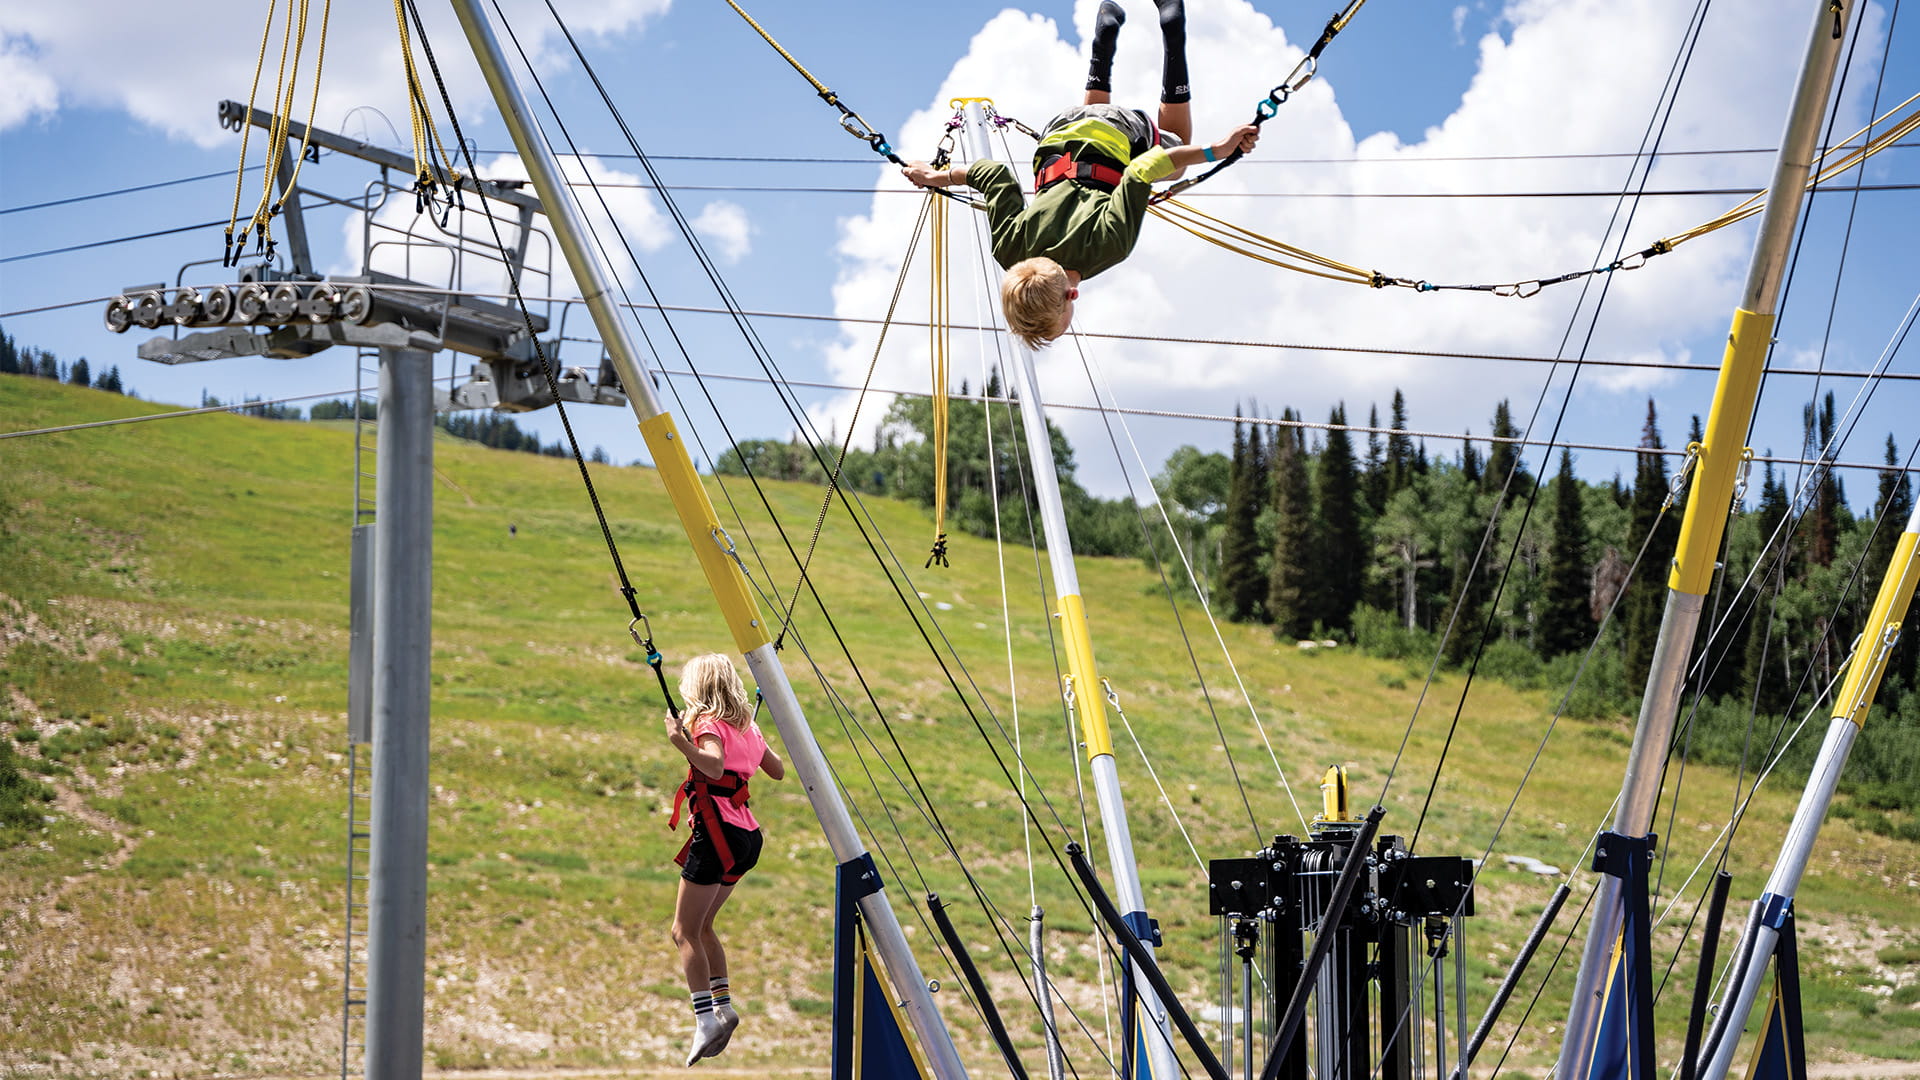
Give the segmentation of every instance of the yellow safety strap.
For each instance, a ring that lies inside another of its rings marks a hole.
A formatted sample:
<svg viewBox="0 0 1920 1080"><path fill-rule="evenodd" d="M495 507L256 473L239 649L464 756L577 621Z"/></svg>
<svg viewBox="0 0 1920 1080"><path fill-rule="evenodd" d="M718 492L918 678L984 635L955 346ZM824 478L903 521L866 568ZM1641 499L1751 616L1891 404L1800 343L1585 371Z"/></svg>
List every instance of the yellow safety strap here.
<svg viewBox="0 0 1920 1080"><path fill-rule="evenodd" d="M949 314L950 292L948 280L947 200L930 197L932 224L929 325L929 340L931 375L931 446L934 483L934 538L927 566L936 564L947 566L945 519L948 493L949 349Z"/></svg>

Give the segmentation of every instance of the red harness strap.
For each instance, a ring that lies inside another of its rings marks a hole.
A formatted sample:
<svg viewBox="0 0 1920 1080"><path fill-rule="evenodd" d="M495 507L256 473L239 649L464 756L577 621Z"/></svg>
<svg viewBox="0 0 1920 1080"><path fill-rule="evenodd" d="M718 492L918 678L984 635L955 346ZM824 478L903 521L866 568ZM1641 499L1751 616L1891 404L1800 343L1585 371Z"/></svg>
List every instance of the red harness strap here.
<svg viewBox="0 0 1920 1080"><path fill-rule="evenodd" d="M677 828L683 806L690 798L692 814L697 817L721 860L723 874L730 873L736 861L726 839L718 809L717 799L723 798L737 806L748 806L749 794L747 779L730 770L726 771L719 780L711 780L696 769L690 767L687 779L677 791L668 829ZM675 864L684 865L693 840L690 821L690 835L674 859Z"/></svg>
<svg viewBox="0 0 1920 1080"><path fill-rule="evenodd" d="M1077 180L1089 182L1093 185L1107 191L1113 191L1125 177L1121 170L1102 163L1089 161L1077 161L1069 154L1058 154L1046 159L1036 174L1036 193L1044 190L1053 184L1065 180Z"/></svg>

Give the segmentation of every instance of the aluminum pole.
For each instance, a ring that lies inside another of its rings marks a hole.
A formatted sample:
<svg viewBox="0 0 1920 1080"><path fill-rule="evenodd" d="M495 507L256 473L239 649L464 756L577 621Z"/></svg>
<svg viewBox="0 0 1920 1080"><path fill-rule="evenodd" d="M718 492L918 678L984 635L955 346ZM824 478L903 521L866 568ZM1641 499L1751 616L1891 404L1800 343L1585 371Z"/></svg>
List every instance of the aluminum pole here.
<svg viewBox="0 0 1920 1080"><path fill-rule="evenodd" d="M563 254L589 308L662 479L734 639L756 681L785 746L796 778L802 783L837 861L844 863L863 857L868 851L855 828L776 651L731 540L712 507L670 413L663 408L614 296L611 274L587 239L580 210L519 86L510 74L507 60L477 0L452 0L452 5L546 211ZM872 942L935 1077L956 1080L967 1074L884 889L858 901Z"/></svg>
<svg viewBox="0 0 1920 1080"><path fill-rule="evenodd" d="M1114 884L1114 900L1124 917L1134 924L1150 956L1154 948L1121 790L1069 534L1036 373L1034 351L1015 335L1007 335L1013 358L1009 374L1017 393L1050 567L1078 717L1088 756ZM1141 1039L1147 1050L1145 1064L1152 1078L1169 1078L1179 1075L1166 1010L1137 971L1134 982L1142 1011L1158 1032ZM984 158L986 124L977 98L966 105L968 120L964 132L969 160Z"/></svg>
<svg viewBox="0 0 1920 1080"><path fill-rule="evenodd" d="M1802 203L1853 3L1848 0L1818 0L1811 32L1783 136L1740 308L1735 312L1669 582L1669 592L1613 827L1615 834L1639 837L1650 832L1662 774L1702 607L1714 573L1773 328L1778 289ZM1586 941L1556 1071L1560 1080L1586 1080L1591 1061L1608 958L1622 926L1623 904L1618 879L1604 876Z"/></svg>
<svg viewBox="0 0 1920 1080"><path fill-rule="evenodd" d="M1920 509L1918 505L1905 525L1845 679L1826 736L1761 899L1762 921L1754 927L1750 960L1739 978L1727 987L1721 1007L1723 1033L1701 1075L1703 1080L1721 1080L1726 1076L1745 1021L1754 1003L1779 936L1779 922L1791 909L1820 826L1830 806L1842 770L1879 687L1920 576L1920 559L1916 559L1916 545L1920 543Z"/></svg>
<svg viewBox="0 0 1920 1080"><path fill-rule="evenodd" d="M372 814L369 861L365 1075L368 1080L418 1080L422 1073L425 963L429 773L433 419L432 352L383 347L379 395L379 462L376 489L379 526L375 531Z"/></svg>

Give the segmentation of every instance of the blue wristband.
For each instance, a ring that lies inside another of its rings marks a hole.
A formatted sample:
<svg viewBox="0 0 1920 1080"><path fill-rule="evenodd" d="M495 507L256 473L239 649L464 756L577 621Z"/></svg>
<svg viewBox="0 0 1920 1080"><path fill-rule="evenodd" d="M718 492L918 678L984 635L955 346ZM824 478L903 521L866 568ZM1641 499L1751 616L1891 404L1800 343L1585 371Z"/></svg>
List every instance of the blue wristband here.
<svg viewBox="0 0 1920 1080"><path fill-rule="evenodd" d="M1216 156L1211 146L1206 146L1202 148L1205 161L1210 163L1216 161Z"/></svg>

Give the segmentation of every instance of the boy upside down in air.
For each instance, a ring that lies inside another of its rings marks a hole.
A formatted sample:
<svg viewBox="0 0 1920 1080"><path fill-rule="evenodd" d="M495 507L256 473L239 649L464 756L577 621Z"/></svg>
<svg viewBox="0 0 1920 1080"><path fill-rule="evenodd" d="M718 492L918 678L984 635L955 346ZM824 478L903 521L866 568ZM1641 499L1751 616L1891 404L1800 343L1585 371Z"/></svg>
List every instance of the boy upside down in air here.
<svg viewBox="0 0 1920 1080"><path fill-rule="evenodd" d="M1010 330L1030 347L1041 348L1068 330L1080 282L1126 260L1139 236L1154 181L1175 178L1187 167L1252 150L1258 139L1258 126L1243 125L1212 146L1184 146L1191 137L1191 111L1185 51L1184 0L1157 0L1164 47L1162 96L1156 121L1141 111L1111 105L1111 71L1117 37L1126 15L1114 0L1103 0L1097 15L1084 103L1055 116L1044 128L1034 159L1037 193L1029 206L1010 166L983 158L964 168L934 169L924 162L912 162L902 172L914 184L935 189L965 184L985 196L995 258L1006 271L1000 294Z"/></svg>

